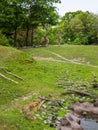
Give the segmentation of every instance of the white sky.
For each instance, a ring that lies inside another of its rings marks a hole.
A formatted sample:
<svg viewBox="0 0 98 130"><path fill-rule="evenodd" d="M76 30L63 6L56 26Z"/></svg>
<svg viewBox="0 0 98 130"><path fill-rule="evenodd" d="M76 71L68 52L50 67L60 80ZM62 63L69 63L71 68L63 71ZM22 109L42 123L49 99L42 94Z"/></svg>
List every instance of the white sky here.
<svg viewBox="0 0 98 130"><path fill-rule="evenodd" d="M71 12L79 10L92 12L93 13L98 14L98 0L61 0L62 3L58 4L56 4L56 6L58 9L59 14L62 16L67 12Z"/></svg>

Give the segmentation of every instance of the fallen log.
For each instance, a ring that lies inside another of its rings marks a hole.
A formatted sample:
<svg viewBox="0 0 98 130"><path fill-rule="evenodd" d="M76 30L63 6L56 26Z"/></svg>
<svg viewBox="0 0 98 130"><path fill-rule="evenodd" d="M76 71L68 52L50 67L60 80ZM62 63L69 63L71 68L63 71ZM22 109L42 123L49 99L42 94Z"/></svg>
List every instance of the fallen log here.
<svg viewBox="0 0 98 130"><path fill-rule="evenodd" d="M6 71L6 73L15 77L21 80L25 80L23 78L13 73Z"/></svg>
<svg viewBox="0 0 98 130"><path fill-rule="evenodd" d="M0 69L5 70L9 70L7 69L9 68L5 67L0 66Z"/></svg>
<svg viewBox="0 0 98 130"><path fill-rule="evenodd" d="M83 96L85 96L96 97L96 96L90 93L84 91L78 90L68 90L62 94L74 94L72 93L77 94Z"/></svg>
<svg viewBox="0 0 98 130"><path fill-rule="evenodd" d="M7 80L15 83L18 84L18 82L12 79L7 77L1 73L0 72L0 76L5 79Z"/></svg>
<svg viewBox="0 0 98 130"><path fill-rule="evenodd" d="M13 76L21 80L25 80L23 78L13 73L8 71L8 68L4 67L0 67L0 69L7 73L8 74Z"/></svg>

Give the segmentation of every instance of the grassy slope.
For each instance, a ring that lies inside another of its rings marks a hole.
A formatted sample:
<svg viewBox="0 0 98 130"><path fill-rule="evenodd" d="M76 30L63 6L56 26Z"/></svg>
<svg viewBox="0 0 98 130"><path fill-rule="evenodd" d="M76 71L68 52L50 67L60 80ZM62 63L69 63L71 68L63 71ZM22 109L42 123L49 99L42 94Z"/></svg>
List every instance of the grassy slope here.
<svg viewBox="0 0 98 130"><path fill-rule="evenodd" d="M1 90L0 99L1 108L0 110L1 114L0 119L0 130L5 130L3 129L10 130L33 130L44 130L44 129L48 130L52 130L52 128L50 128L46 125L45 125L40 121L39 120L29 121L22 117L19 112L18 109L19 108L28 102L29 102L37 98L38 96L42 95L54 94L59 93L63 91L62 89L57 87L56 84L58 77L58 76L62 75L61 72L66 71L70 74L71 78L75 80L80 78L81 79L86 79L90 80L93 76L92 77L92 72L94 72L97 76L98 78L98 68L91 67L66 63L60 63L49 61L39 61L35 62L30 56L26 55L29 54L32 56L36 56L51 57L58 58L52 54L50 54L47 50L58 53L63 56L67 58L85 57L87 61L89 61L94 65L98 65L97 54L98 56L98 47L90 46L74 46L56 47L38 48L25 50L26 53L20 51L12 48L9 48L0 46L0 66L7 67L9 71L10 71L24 78L24 81L20 81L19 79L13 77L6 74L1 70L0 71L1 72L7 76L19 82L19 84L12 83L0 77L0 92ZM25 101L20 100L18 105L16 108L6 111L4 110L8 109L6 108L11 106L11 102L17 102L14 99L24 96L29 93L33 93L32 94L31 98ZM74 76L72 77L72 75L76 75Z"/></svg>
<svg viewBox="0 0 98 130"><path fill-rule="evenodd" d="M33 49L29 49L29 52L27 49L27 53L31 54L33 56L37 56L48 57L52 57L58 59L58 57L56 57L52 54L49 52L49 51L57 53L66 58L71 60L76 59L80 59L80 58L85 60L85 62L88 62L93 65L98 65L98 46L81 46L75 45L75 46L73 45L69 46L65 45L67 46L59 46L61 47L57 46L50 46L46 48L38 48L31 50ZM80 61L81 63L81 60Z"/></svg>

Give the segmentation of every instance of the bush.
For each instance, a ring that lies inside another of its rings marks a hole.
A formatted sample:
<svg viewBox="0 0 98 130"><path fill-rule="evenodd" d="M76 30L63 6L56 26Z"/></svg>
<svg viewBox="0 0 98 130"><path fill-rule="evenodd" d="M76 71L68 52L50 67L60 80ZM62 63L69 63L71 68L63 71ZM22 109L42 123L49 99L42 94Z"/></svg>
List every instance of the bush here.
<svg viewBox="0 0 98 130"><path fill-rule="evenodd" d="M88 44L88 40L87 37L78 38L78 37L72 42L75 44L81 45L81 44L85 45Z"/></svg>
<svg viewBox="0 0 98 130"><path fill-rule="evenodd" d="M3 34L2 33L0 30L0 45L7 46L9 46L9 39L7 39L7 37Z"/></svg>

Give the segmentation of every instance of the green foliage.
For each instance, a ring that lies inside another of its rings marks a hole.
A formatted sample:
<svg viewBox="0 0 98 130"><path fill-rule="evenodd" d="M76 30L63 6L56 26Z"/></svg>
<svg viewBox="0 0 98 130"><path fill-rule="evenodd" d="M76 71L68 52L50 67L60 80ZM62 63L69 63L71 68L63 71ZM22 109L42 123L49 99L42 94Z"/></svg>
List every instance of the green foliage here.
<svg viewBox="0 0 98 130"><path fill-rule="evenodd" d="M24 46L32 46L36 44L39 45L43 37L48 36L51 45L52 44L59 44L58 41L58 36L62 37L62 41L61 44L81 44L85 45L98 44L98 16L97 14L93 14L87 11L85 12L81 11L71 12L67 12L60 20L55 5L54 7L54 3L60 3L60 0L50 0L46 1L46 0L41 1L39 0L35 1L27 0L22 1L20 0L5 0L0 2L0 28L5 36L1 37L4 39L4 43L1 44L4 45L8 45L7 42L7 38L10 43L11 41L10 45L23 47Z"/></svg>
<svg viewBox="0 0 98 130"><path fill-rule="evenodd" d="M7 46L11 45L9 43L10 40L8 39L7 38L4 34L2 34L1 30L0 33L0 45Z"/></svg>
<svg viewBox="0 0 98 130"><path fill-rule="evenodd" d="M85 43L86 44L88 44L88 40L87 37L82 37L84 36L80 37L82 36L78 37L76 37L74 41L73 40L72 44L81 45Z"/></svg>
<svg viewBox="0 0 98 130"><path fill-rule="evenodd" d="M98 16L94 14L87 12L77 11L75 12L69 12L64 15L66 16L63 16L60 23L60 27L61 27L64 33L63 32L63 37L65 41L65 42L69 43L70 40L70 43L75 44L85 44L83 45L92 44L98 44L97 36L98 28Z"/></svg>
<svg viewBox="0 0 98 130"><path fill-rule="evenodd" d="M12 46L32 46L35 39L34 38L34 33L35 29L39 26L41 26L45 27L46 24L54 25L57 24L59 18L53 3L57 3L61 1L59 0L53 0L45 1L47 0L42 1L38 0L36 1L26 0L22 1L18 0L11 0L13 1L7 0L9 1L5 0L0 2L0 29L2 29L3 33L8 37L10 37L13 41L14 45ZM25 36L22 42L22 44L18 41L22 41L19 39L17 41L17 38L18 32L22 32L24 30L25 32ZM28 43L28 37L31 37L31 41L30 39ZM31 30L31 34L29 34L29 30ZM26 42L23 42L24 41Z"/></svg>
<svg viewBox="0 0 98 130"><path fill-rule="evenodd" d="M46 35L46 33L44 29L40 27L35 30L35 31L34 44L38 45L41 44L41 43L43 39Z"/></svg>

